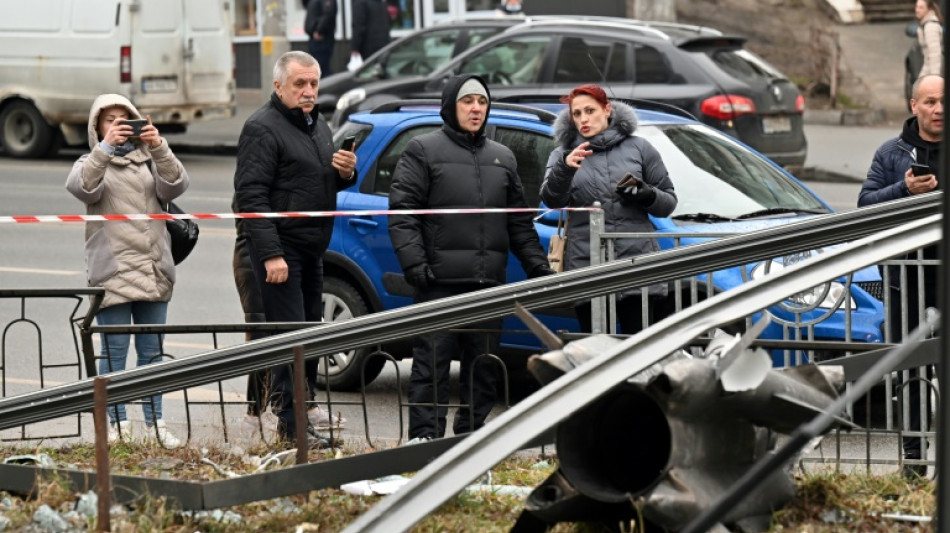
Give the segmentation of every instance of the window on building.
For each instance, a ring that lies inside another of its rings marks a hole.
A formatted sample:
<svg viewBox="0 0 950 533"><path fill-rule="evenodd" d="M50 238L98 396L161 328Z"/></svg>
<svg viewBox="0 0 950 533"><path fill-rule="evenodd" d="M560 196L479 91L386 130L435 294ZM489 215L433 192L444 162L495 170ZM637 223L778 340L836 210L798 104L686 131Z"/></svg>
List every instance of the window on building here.
<svg viewBox="0 0 950 533"><path fill-rule="evenodd" d="M258 34L257 10L257 0L235 0L234 27L234 32L235 36L246 36Z"/></svg>

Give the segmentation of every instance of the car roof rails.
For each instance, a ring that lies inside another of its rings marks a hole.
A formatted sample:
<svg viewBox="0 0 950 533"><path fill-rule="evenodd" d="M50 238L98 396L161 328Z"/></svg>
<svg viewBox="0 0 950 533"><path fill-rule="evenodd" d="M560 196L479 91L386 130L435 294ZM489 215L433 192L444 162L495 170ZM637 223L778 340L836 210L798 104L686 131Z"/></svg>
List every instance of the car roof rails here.
<svg viewBox="0 0 950 533"><path fill-rule="evenodd" d="M491 103L491 109L518 112L531 115L535 117L543 123L550 124L554 122L558 115L547 110L527 105L521 105L501 99L493 99ZM396 100L379 105L372 110L371 114L389 113L413 107L424 107L433 106L437 109L441 110L441 100L433 99L405 99L403 100Z"/></svg>
<svg viewBox="0 0 950 533"><path fill-rule="evenodd" d="M694 120L699 120L689 112L677 106L670 104L647 99L627 98L618 98L610 97L609 100L622 102L632 106L639 110L657 111ZM520 94L518 95L500 97L493 100L493 107L497 103L518 103L523 105L538 104L544 104L563 103L559 100L563 95L543 94Z"/></svg>
<svg viewBox="0 0 950 533"><path fill-rule="evenodd" d="M660 39L667 40L671 40L670 36L661 30L656 29L633 19L603 20L595 20L572 18L560 18L542 19L541 18L528 20L522 24L516 26L513 28L565 26L574 27L606 28L627 31L635 31L647 36L651 36Z"/></svg>

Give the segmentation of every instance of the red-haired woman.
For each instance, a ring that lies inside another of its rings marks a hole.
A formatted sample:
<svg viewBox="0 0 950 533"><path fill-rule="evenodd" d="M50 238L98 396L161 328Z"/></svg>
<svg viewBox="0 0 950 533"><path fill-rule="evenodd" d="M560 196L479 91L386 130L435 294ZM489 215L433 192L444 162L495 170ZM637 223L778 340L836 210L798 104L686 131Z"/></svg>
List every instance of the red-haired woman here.
<svg viewBox="0 0 950 533"><path fill-rule="evenodd" d="M546 205L553 208L590 206L599 201L604 211L606 232L652 232L654 228L648 216L667 217L678 204L674 188L658 151L645 139L636 135L637 119L632 107L620 102L609 102L603 88L596 85L583 85L572 90L562 101L568 105L555 122L555 137L559 145L551 154L547 163L545 179L541 187L541 196ZM589 266L591 253L588 212L570 212L564 270L569 270ZM631 288L618 293L617 318L623 333L632 334L644 328L640 288ZM645 238L615 240L615 258L626 258L659 250L656 240ZM591 310L589 301L575 307L582 329L591 332ZM651 297L650 315L667 292L665 284L644 288ZM635 177L635 184L618 190L617 185L627 173ZM660 316L646 316L649 324Z"/></svg>

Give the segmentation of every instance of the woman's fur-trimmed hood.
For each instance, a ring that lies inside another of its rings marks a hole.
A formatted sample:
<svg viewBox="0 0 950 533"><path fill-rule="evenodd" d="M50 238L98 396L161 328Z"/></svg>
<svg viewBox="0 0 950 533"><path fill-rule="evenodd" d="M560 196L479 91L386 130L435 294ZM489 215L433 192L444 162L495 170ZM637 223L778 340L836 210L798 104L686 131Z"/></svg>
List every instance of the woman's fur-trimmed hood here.
<svg viewBox="0 0 950 533"><path fill-rule="evenodd" d="M126 108L130 116L130 119L139 119L144 118L130 100L119 94L102 94L95 99L90 110L87 132L90 150L94 149L99 144L100 140L98 132L98 122L99 116L103 109L114 106L120 106ZM133 141L133 143L140 144L142 141Z"/></svg>
<svg viewBox="0 0 950 533"><path fill-rule="evenodd" d="M627 137L635 133L638 125L638 120L633 108L625 103L611 100L611 116L606 130L599 135L613 131L621 137ZM555 139L560 147L570 150L579 144L578 138L582 137L573 122L569 105L559 115L553 125Z"/></svg>

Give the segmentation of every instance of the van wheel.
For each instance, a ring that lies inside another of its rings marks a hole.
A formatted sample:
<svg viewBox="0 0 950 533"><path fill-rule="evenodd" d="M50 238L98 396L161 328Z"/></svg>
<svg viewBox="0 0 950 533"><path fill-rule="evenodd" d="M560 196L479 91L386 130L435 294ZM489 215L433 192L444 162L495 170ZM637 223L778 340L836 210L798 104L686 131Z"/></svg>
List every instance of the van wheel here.
<svg viewBox="0 0 950 533"><path fill-rule="evenodd" d="M16 101L6 106L0 116L0 142L3 146L7 155L20 158L30 158L42 156L48 152L53 138L54 129L48 125L39 112L32 104L22 101Z"/></svg>
<svg viewBox="0 0 950 533"><path fill-rule="evenodd" d="M378 356L368 357L374 350L369 347L360 347L355 349L330 355L318 359L317 385L323 388L329 388L336 391L358 391L361 385L360 370L363 366L363 362L367 360L364 371L365 381L367 385L379 375L385 363L385 359ZM322 298L324 320L334 322L362 316L368 313L368 306L357 290L349 283L334 277L326 277L324 281Z"/></svg>

